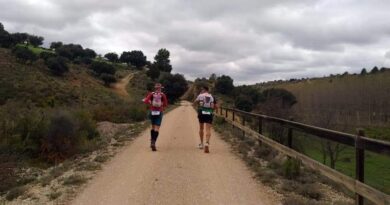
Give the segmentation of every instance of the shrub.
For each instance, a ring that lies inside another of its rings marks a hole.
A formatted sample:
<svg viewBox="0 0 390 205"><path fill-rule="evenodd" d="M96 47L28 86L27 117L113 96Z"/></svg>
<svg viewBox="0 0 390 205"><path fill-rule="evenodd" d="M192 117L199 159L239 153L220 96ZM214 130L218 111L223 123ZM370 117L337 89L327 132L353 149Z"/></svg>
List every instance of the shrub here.
<svg viewBox="0 0 390 205"><path fill-rule="evenodd" d="M60 57L61 56L57 57L51 57L46 60L46 64L50 70L51 70L53 74L60 76L64 74L64 73L69 71L69 69L66 63L66 59L64 57Z"/></svg>
<svg viewBox="0 0 390 205"><path fill-rule="evenodd" d="M79 111L75 113L75 116L77 120L78 126L79 135L83 137L85 137L89 140L96 138L100 136L98 131L97 130L96 121L95 121L90 113L85 111Z"/></svg>
<svg viewBox="0 0 390 205"><path fill-rule="evenodd" d="M16 198L17 198L22 195L27 191L27 188L24 186L19 186L21 187L16 187L12 189L7 193L6 198L6 199L10 201Z"/></svg>
<svg viewBox="0 0 390 205"><path fill-rule="evenodd" d="M31 112L33 111L25 113L21 118L16 119L16 127L14 133L20 138L14 138L14 140L10 145L15 149L32 154L34 156L39 152L42 138L45 137L48 131L48 120L45 115L38 112Z"/></svg>
<svg viewBox="0 0 390 205"><path fill-rule="evenodd" d="M56 57L57 56L56 54L51 52L44 51L40 53L39 56L41 58L44 60L45 60L45 63L49 58L53 57Z"/></svg>
<svg viewBox="0 0 390 205"><path fill-rule="evenodd" d="M42 156L49 161L54 162L61 161L68 157L72 155L76 152L76 146L78 143L78 138L76 135L77 131L77 127L75 119L68 113L64 112L61 112L56 115L52 117L49 127L48 134L43 140L41 148Z"/></svg>
<svg viewBox="0 0 390 205"><path fill-rule="evenodd" d="M95 61L90 65L90 69L91 69L96 73L100 75L100 74L104 73L114 75L116 71L114 67L108 63Z"/></svg>
<svg viewBox="0 0 390 205"><path fill-rule="evenodd" d="M303 196L309 198L313 199L318 200L320 199L322 195L321 192L316 184L307 184L303 186L300 186L297 191L297 193L298 193Z"/></svg>
<svg viewBox="0 0 390 205"><path fill-rule="evenodd" d="M288 158L288 159L284 161L283 166L283 175L288 179L292 179L298 177L300 174L300 168L301 162L298 160L290 158Z"/></svg>
<svg viewBox="0 0 390 205"><path fill-rule="evenodd" d="M86 182L87 180L88 179L81 175L73 174L75 175L72 175L64 179L63 184L64 185L80 185Z"/></svg>
<svg viewBox="0 0 390 205"><path fill-rule="evenodd" d="M114 75L110 74L109 74L104 73L100 75L100 77L104 82L105 86L109 86L111 83L115 83L117 81Z"/></svg>
<svg viewBox="0 0 390 205"><path fill-rule="evenodd" d="M15 56L17 58L23 62L25 63L30 62L30 63L36 61L37 59L37 55L32 52L31 50L26 47L22 46L16 46L12 51L12 52Z"/></svg>

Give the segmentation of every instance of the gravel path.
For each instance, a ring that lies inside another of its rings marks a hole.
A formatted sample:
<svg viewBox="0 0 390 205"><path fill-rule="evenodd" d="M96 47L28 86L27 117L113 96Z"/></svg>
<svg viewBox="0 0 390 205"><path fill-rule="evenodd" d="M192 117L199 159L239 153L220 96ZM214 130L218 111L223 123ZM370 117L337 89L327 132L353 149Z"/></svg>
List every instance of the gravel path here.
<svg viewBox="0 0 390 205"><path fill-rule="evenodd" d="M259 205L278 204L270 188L257 183L252 177L252 173L248 170L243 162L231 152L228 144L218 138L218 134L213 131L211 141L210 154L206 154L197 148L198 140L198 124L195 111L188 103L184 104L164 116L163 124L157 145L158 151L153 153L149 147L149 131L147 130L130 145L109 162L104 168L71 203L83 205L113 204L117 205L126 204L142 204L149 205L164 204L168 205L209 204L219 204L223 205L238 204L248 205L253 204Z"/></svg>

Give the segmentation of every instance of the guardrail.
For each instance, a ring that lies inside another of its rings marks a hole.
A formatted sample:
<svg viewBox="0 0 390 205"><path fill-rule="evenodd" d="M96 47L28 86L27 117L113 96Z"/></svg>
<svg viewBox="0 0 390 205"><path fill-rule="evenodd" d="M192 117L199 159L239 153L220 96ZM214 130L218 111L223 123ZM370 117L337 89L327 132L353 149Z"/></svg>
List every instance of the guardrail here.
<svg viewBox="0 0 390 205"><path fill-rule="evenodd" d="M225 120L246 133L250 134L255 137L260 141L288 156L302 161L307 166L318 171L329 178L337 182L342 184L356 195L355 199L356 205L360 205L364 204L364 198L365 198L379 205L390 205L390 196L364 183L364 172L365 150L390 156L390 142L372 139L364 136L363 130L358 130L356 135L336 131L279 118L248 112L231 108L221 107L215 112L219 116L225 118ZM354 147L356 156L355 179L341 173L293 149L292 150L293 136L293 130L295 130L329 140ZM284 145L264 136L263 133L263 125L267 122L271 122L278 123L282 126L288 128L287 141L287 146ZM247 117L257 119L258 125L257 131L245 126ZM241 123L236 120L236 114L242 116ZM231 113L231 117L229 118L229 112Z"/></svg>

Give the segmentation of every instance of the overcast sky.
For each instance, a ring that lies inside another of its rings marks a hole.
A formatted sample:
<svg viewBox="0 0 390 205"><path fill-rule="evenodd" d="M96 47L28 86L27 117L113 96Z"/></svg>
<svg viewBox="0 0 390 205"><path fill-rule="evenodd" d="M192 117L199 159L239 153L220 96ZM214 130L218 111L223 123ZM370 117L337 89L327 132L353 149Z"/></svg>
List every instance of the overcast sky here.
<svg viewBox="0 0 390 205"><path fill-rule="evenodd" d="M143 1L123 0L108 1L96 0L0 0L0 20L9 32L27 32L45 37L45 45L49 45L51 41L62 41L66 43L77 43L95 50L99 53L115 52L119 54L125 50L142 50L151 62L158 48L167 48L171 53L173 72L183 73L187 78L208 77L211 73L231 75L235 81L235 84L254 83L262 81L300 77L324 76L332 73L359 72L364 67L371 69L374 65L390 67L390 0L208 0L147 0Z"/></svg>

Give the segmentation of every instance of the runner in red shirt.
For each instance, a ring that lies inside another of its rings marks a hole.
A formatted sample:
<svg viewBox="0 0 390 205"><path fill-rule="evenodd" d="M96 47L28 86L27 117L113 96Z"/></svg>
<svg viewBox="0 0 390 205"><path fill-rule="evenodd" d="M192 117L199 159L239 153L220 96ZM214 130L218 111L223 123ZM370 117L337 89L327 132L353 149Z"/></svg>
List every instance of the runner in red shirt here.
<svg viewBox="0 0 390 205"><path fill-rule="evenodd" d="M162 91L161 93L162 86L160 83L156 83L155 86L155 91L153 92L148 93L148 95L143 100L143 102L150 105L150 108L149 117L151 121L152 126L151 133L151 147L152 151L157 151L156 147L156 143L159 133L159 129L161 125L163 115L163 111L164 111L168 104L168 101L166 96Z"/></svg>

